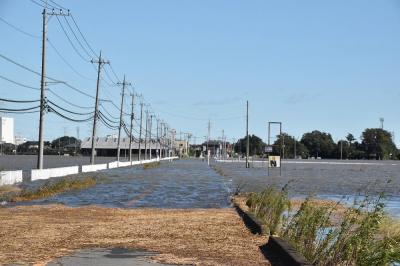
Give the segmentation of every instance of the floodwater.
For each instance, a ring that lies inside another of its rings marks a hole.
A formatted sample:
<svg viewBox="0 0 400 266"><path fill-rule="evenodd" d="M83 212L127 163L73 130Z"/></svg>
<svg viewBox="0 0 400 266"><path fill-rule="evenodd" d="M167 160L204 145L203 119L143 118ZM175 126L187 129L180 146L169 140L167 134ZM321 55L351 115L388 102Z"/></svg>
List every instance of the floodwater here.
<svg viewBox="0 0 400 266"><path fill-rule="evenodd" d="M313 194L317 197L350 202L357 196L366 192L375 196L384 190L387 200L387 211L392 215L400 217L400 164L394 161L377 162L365 161L283 161L282 176L279 176L279 169L271 169L268 177L264 163L254 163L251 168L246 169L243 162L228 162L222 163L214 162L211 168L203 160L179 160L171 162L163 162L159 167L145 170L141 167L112 169L101 173L102 177L98 185L84 190L71 191L44 199L19 204L25 205L58 203L70 206L80 206L93 204L110 207L127 208L152 207L159 208L222 208L230 206L229 195L238 188L243 192L254 191L260 191L268 185L281 187L290 182L290 197L303 197Z"/></svg>
<svg viewBox="0 0 400 266"><path fill-rule="evenodd" d="M171 162L162 162L160 166L156 168L146 170L141 167L114 169L102 172L102 177L99 185L83 190L71 191L43 199L22 203L24 205L58 203L70 206L80 206L93 204L110 207L127 208L149 207L164 208L221 208L229 206L230 183L228 179L222 177L200 160L179 160Z"/></svg>
<svg viewBox="0 0 400 266"><path fill-rule="evenodd" d="M265 162L257 162L251 163L251 168L245 168L245 162L225 162L215 163L215 168L220 170L224 175L232 178L233 186L240 186L243 191L260 191L268 185L272 185L278 187L282 187L289 182L290 195L294 197L304 197L310 195L314 195L320 198L335 200L340 200L351 203L354 199L367 193L370 195L377 195L383 191L386 198L386 208L389 213L400 218L400 161L360 161L322 160L285 160L282 163L281 175L279 168L271 169L268 174Z"/></svg>

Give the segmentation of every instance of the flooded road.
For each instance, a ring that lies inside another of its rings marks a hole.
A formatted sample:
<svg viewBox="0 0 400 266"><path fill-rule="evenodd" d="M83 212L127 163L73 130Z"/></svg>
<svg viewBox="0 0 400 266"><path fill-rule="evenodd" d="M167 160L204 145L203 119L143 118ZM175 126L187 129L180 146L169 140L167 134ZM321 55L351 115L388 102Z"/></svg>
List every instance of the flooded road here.
<svg viewBox="0 0 400 266"><path fill-rule="evenodd" d="M58 203L74 207L94 204L108 207L129 208L146 207L169 208L221 208L229 206L229 200L230 184L228 179L223 177L218 174L205 163L199 160L180 160L171 162L163 162L159 167L145 170L141 167L129 168L122 168L114 169L102 172L102 177L99 184L93 187L83 190L71 191L43 199L19 204L26 205Z"/></svg>

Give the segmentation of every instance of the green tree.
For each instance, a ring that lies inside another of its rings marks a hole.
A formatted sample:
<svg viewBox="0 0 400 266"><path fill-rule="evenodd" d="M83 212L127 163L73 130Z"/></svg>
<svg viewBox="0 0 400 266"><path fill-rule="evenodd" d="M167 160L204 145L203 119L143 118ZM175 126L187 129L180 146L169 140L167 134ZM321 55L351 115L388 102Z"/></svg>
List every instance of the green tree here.
<svg viewBox="0 0 400 266"><path fill-rule="evenodd" d="M307 133L304 134L301 140L301 143L305 145L305 146L308 150L311 156L326 158L333 158L335 155L336 144L334 142L330 134L329 133L321 132L317 130L314 130L314 131Z"/></svg>
<svg viewBox="0 0 400 266"><path fill-rule="evenodd" d="M262 140L262 139L255 135L249 135L249 151L250 155L262 155L264 151L264 149L266 145ZM235 150L236 152L240 152L242 154L246 154L246 145L247 141L246 137L244 137L237 142L235 146Z"/></svg>
<svg viewBox="0 0 400 266"><path fill-rule="evenodd" d="M309 155L308 149L305 146L305 145L298 141L292 136L291 136L286 133L282 133L282 135L277 135L277 137L273 145L273 153L276 154L280 154L283 156L281 157L291 159L295 158L295 148L296 150L296 155L297 157L301 156L301 158L307 158ZM280 152L281 147L283 144L283 148L281 153Z"/></svg>
<svg viewBox="0 0 400 266"><path fill-rule="evenodd" d="M55 149L61 148L62 149L66 146L71 144L75 144L75 142L78 146L80 144L80 140L79 140L74 137L67 136L63 136L63 137L58 138L52 141L51 143L51 147Z"/></svg>
<svg viewBox="0 0 400 266"><path fill-rule="evenodd" d="M369 128L364 130L362 134L362 147L364 151L367 158L370 159L393 159L397 157L398 151L392 139L391 133L383 129L377 128Z"/></svg>

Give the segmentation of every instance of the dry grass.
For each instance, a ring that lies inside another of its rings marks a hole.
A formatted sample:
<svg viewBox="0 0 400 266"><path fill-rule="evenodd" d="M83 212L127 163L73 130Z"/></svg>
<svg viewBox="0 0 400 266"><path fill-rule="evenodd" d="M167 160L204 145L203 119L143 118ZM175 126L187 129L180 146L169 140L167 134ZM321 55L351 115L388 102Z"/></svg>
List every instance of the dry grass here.
<svg viewBox="0 0 400 266"><path fill-rule="evenodd" d="M15 202L27 201L39 199L48 197L67 191L71 190L84 189L96 185L96 179L89 177L82 179L62 179L54 183L48 183L34 191L27 191L23 190L18 193L9 200Z"/></svg>
<svg viewBox="0 0 400 266"><path fill-rule="evenodd" d="M159 167L161 164L160 162L152 162L150 163L146 163L143 165L143 169L145 169L145 170Z"/></svg>
<svg viewBox="0 0 400 266"><path fill-rule="evenodd" d="M269 265L259 250L259 246L265 244L267 238L251 234L245 227L240 218L233 209L196 209L192 210L136 209L131 210L94 207L71 208L58 205L42 206L18 207L0 209L0 264L15 263L44 263L56 257L69 254L75 250L93 247L120 247L136 249L143 249L161 253L153 258L158 262L203 265Z"/></svg>
<svg viewBox="0 0 400 266"><path fill-rule="evenodd" d="M0 186L0 199L7 199L10 195L20 193L21 189L19 187L10 185L2 185L4 186Z"/></svg>

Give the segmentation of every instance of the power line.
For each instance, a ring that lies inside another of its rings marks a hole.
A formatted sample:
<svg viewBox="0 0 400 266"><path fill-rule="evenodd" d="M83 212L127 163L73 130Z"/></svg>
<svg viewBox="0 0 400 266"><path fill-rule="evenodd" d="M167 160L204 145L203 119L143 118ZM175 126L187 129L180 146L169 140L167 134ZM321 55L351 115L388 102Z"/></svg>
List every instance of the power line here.
<svg viewBox="0 0 400 266"><path fill-rule="evenodd" d="M109 66L111 70L114 75L114 76L117 80L118 82L120 79L118 77L111 64L109 64Z"/></svg>
<svg viewBox="0 0 400 266"><path fill-rule="evenodd" d="M1 21L15 30L27 36L38 39L39 37L40 39L40 37L29 33L14 25L4 19L0 17L0 21Z"/></svg>
<svg viewBox="0 0 400 266"><path fill-rule="evenodd" d="M34 90L40 90L39 88L23 84L16 81L10 79L1 75L0 74L0 78L16 85L27 88Z"/></svg>
<svg viewBox="0 0 400 266"><path fill-rule="evenodd" d="M74 30L72 28L66 17L64 17L64 19L67 24L67 25L72 33L77 42L85 53L87 54L89 58L93 56L91 55L90 55L86 49L82 44L81 42L76 35Z"/></svg>
<svg viewBox="0 0 400 266"><path fill-rule="evenodd" d="M93 116L86 119L77 119L71 118L59 112L50 106L48 106L48 108L49 112L53 112L57 115L67 120L74 122L87 122L93 119Z"/></svg>
<svg viewBox="0 0 400 266"><path fill-rule="evenodd" d="M96 98L91 95L73 86L66 82L46 76L46 78L58 83L60 83L72 89L81 94L93 99ZM39 76L41 76L41 74L36 71L32 70L32 69L21 64L1 54L0 53L0 57L26 70Z"/></svg>
<svg viewBox="0 0 400 266"><path fill-rule="evenodd" d="M50 2L62 9L68 10L54 1L53 0L49 0Z"/></svg>
<svg viewBox="0 0 400 266"><path fill-rule="evenodd" d="M48 42L53 49L56 53L62 60L73 72L79 76L84 79L90 80L94 80L94 79L87 77L78 72L62 55L49 39L47 39Z"/></svg>
<svg viewBox="0 0 400 266"><path fill-rule="evenodd" d="M60 96L50 89L48 89L48 91L61 100L70 105L78 108L85 109L92 109L94 108L90 106L83 106L77 105L67 100Z"/></svg>
<svg viewBox="0 0 400 266"><path fill-rule="evenodd" d="M118 117L116 117L110 114L107 110L108 109L104 109L106 108L102 106L104 105L100 104L100 107L103 107L103 109L110 117L114 119L118 119Z"/></svg>
<svg viewBox="0 0 400 266"><path fill-rule="evenodd" d="M41 76L41 74L40 73L36 71L31 69L31 68L25 66L1 54L0 53L0 57L7 61L16 65L26 70L39 76Z"/></svg>
<svg viewBox="0 0 400 266"><path fill-rule="evenodd" d="M84 41L93 54L95 56L93 57L98 57L98 56L94 51L90 45L87 40L78 26L78 25L75 20L73 15L71 13L71 18L74 24L78 30L78 31L82 37Z"/></svg>
<svg viewBox="0 0 400 266"><path fill-rule="evenodd" d="M31 0L29 1L43 8L44 8L46 7L42 4L41 4L34 0Z"/></svg>
<svg viewBox="0 0 400 266"><path fill-rule="evenodd" d="M56 107L66 112L77 115L93 115L94 112L81 113L77 112L71 111L58 105L52 101L50 100L47 101Z"/></svg>
<svg viewBox="0 0 400 266"><path fill-rule="evenodd" d="M74 50L83 61L88 62L90 61L86 59L82 56L82 55L77 49L71 40L66 31L59 18L58 17L57 15L56 18L64 34L68 40L70 44Z"/></svg>
<svg viewBox="0 0 400 266"><path fill-rule="evenodd" d="M17 112L22 111L20 112L25 111L29 111L40 108L40 106L36 106L34 107L25 108L17 109L12 109L4 108L0 108L0 112L2 111Z"/></svg>
<svg viewBox="0 0 400 266"><path fill-rule="evenodd" d="M0 98L0 101L8 102L19 103L29 103L40 102L40 100L18 100L10 99Z"/></svg>

